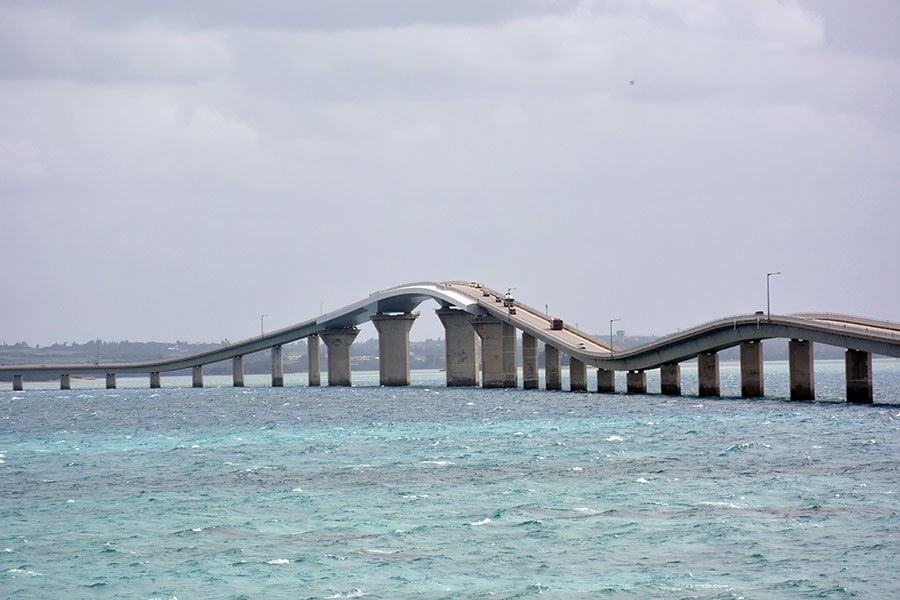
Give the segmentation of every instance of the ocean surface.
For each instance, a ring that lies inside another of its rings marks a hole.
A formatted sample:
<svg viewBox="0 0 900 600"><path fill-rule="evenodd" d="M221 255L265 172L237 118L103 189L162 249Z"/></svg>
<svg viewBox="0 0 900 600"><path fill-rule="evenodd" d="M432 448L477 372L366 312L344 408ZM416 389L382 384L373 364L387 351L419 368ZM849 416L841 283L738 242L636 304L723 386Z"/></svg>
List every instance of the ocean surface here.
<svg viewBox="0 0 900 600"><path fill-rule="evenodd" d="M249 388L231 388L229 377L207 377L204 389L191 389L189 377L163 377L163 389L149 390L146 378L120 378L118 390L104 390L102 379L74 383L71 391L60 391L57 383L27 383L24 393L0 386L0 597L17 599L372 598L888 598L900 597L900 360L875 361L875 406L843 404L843 362L816 362L817 402L788 402L786 364L766 363L766 399L740 399L738 365L722 364L722 398L696 398L696 372L683 371L685 397L447 388L440 372L415 372L409 388L378 388L377 373L354 373L354 388L308 388L302 375L288 376L286 388L269 388L267 377L247 376Z"/></svg>

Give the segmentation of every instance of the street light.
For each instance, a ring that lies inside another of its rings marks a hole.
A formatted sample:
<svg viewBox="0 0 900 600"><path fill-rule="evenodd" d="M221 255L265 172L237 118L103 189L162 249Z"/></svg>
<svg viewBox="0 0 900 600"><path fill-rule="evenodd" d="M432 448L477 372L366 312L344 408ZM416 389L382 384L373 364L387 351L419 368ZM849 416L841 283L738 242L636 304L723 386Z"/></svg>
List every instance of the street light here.
<svg viewBox="0 0 900 600"><path fill-rule="evenodd" d="M770 297L770 285L769 281L771 276L783 274L780 272L768 272L767 275L767 320L771 320Z"/></svg>
<svg viewBox="0 0 900 600"><path fill-rule="evenodd" d="M264 318L268 315L262 314L260 316L260 336L264 338Z"/></svg>
<svg viewBox="0 0 900 600"><path fill-rule="evenodd" d="M618 318L614 319L609 319L609 332L610 344L609 348L610 352L610 357L614 356L613 355L613 323L620 321L623 319Z"/></svg>

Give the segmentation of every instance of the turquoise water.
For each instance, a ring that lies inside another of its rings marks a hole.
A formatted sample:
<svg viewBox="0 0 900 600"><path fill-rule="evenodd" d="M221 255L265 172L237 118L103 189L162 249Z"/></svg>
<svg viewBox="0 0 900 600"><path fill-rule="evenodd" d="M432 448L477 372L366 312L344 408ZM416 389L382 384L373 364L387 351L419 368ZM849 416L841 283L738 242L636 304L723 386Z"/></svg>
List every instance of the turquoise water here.
<svg viewBox="0 0 900 600"><path fill-rule="evenodd" d="M900 590L896 553L900 524L900 361L875 361L875 406L855 406L837 402L843 394L843 363L816 365L818 403L788 403L786 366L766 363L766 400L444 388L442 373L416 373L410 388L377 388L377 373L354 374L354 388L306 388L296 375L281 389L266 388L266 377L247 377L253 387L232 389L229 378L208 378L204 389L191 389L189 378L163 378L163 389L149 390L144 379L120 379L118 390L102 390L102 380L77 383L71 392L33 384L24 393L0 390L0 597L8 598L520 598L890 598ZM723 364L722 393L737 396L740 383ZM685 367L685 393L697 385Z"/></svg>

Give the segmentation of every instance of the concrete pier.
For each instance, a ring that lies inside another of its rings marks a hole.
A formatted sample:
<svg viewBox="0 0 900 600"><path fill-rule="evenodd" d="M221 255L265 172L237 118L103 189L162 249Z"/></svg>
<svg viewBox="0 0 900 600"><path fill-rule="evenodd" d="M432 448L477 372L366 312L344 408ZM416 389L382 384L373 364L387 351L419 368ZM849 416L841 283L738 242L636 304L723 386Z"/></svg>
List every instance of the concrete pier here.
<svg viewBox="0 0 900 600"><path fill-rule="evenodd" d="M709 353L702 353L698 355L698 393L699 397L715 397L720 395L719 368L718 354L714 352Z"/></svg>
<svg viewBox="0 0 900 600"><path fill-rule="evenodd" d="M681 375L680 364L668 364L660 366L660 388L661 394L671 396L681 396Z"/></svg>
<svg viewBox="0 0 900 600"><path fill-rule="evenodd" d="M232 360L233 382L233 387L244 387L245 383L244 378L244 364L243 355L235 356Z"/></svg>
<svg viewBox="0 0 900 600"><path fill-rule="evenodd" d="M482 375L482 387L487 388L502 388L505 384L503 356L503 334L502 327L503 323L494 317L487 315L482 315L474 318L472 324L481 341Z"/></svg>
<svg viewBox="0 0 900 600"><path fill-rule="evenodd" d="M445 307L435 310L445 329L446 382L448 387L469 386L475 386L479 385L477 338L472 322L473 316L465 311Z"/></svg>
<svg viewBox="0 0 900 600"><path fill-rule="evenodd" d="M603 369L597 369L597 393L615 393L615 371Z"/></svg>
<svg viewBox="0 0 900 600"><path fill-rule="evenodd" d="M626 379L627 393L632 394L646 394L647 388L647 377L645 371L635 370L627 371Z"/></svg>
<svg viewBox="0 0 900 600"><path fill-rule="evenodd" d="M569 373L570 385L570 391L587 391L587 385L586 366L584 362L574 357L570 357Z"/></svg>
<svg viewBox="0 0 900 600"><path fill-rule="evenodd" d="M19 374L13 374L13 391L23 391L24 388L23 383L23 375Z"/></svg>
<svg viewBox="0 0 900 600"><path fill-rule="evenodd" d="M410 369L409 332L419 314L406 312L402 314L390 314L378 313L372 316L371 320L379 335L379 369L380 385L385 386L410 386Z"/></svg>
<svg viewBox="0 0 900 600"><path fill-rule="evenodd" d="M764 382L763 359L762 344L760 340L743 341L740 346L741 380L741 393L743 398L764 397Z"/></svg>
<svg viewBox="0 0 900 600"><path fill-rule="evenodd" d="M860 403L873 403L872 367L871 353L849 349L845 352L845 367L847 398L847 402Z"/></svg>
<svg viewBox="0 0 900 600"><path fill-rule="evenodd" d="M503 359L504 387L509 388L518 388L517 344L517 333L515 327L504 322L502 325L503 349Z"/></svg>
<svg viewBox="0 0 900 600"><path fill-rule="evenodd" d="M71 378L69 374L62 374L60 377L60 390L71 390Z"/></svg>
<svg viewBox="0 0 900 600"><path fill-rule="evenodd" d="M328 386L351 386L351 345L359 333L359 329L355 327L337 329L331 329L320 332L320 336L328 348L327 360Z"/></svg>
<svg viewBox="0 0 900 600"><path fill-rule="evenodd" d="M813 346L811 342L804 340L790 339L789 344L789 358L790 392L791 400L813 400L815 396Z"/></svg>
<svg viewBox="0 0 900 600"><path fill-rule="evenodd" d="M283 349L281 345L271 346L271 364L272 372L271 383L272 387L284 387L283 355Z"/></svg>
<svg viewBox="0 0 900 600"><path fill-rule="evenodd" d="M314 387L321 385L320 355L319 334L313 334L307 337L307 351L308 373L308 385Z"/></svg>
<svg viewBox="0 0 900 600"><path fill-rule="evenodd" d="M203 365L199 365L192 368L192 387L197 388L203 388Z"/></svg>
<svg viewBox="0 0 900 600"><path fill-rule="evenodd" d="M106 373L105 383L106 385L106 389L116 389L117 386L116 375L115 373Z"/></svg>
<svg viewBox="0 0 900 600"><path fill-rule="evenodd" d="M561 390L561 371L559 350L552 346L545 344L545 390Z"/></svg>
<svg viewBox="0 0 900 600"><path fill-rule="evenodd" d="M161 377L160 372L150 372L150 389L156 389L161 388Z"/></svg>
<svg viewBox="0 0 900 600"><path fill-rule="evenodd" d="M539 389L539 384L538 353L537 339L533 336L523 331L522 336L523 389Z"/></svg>

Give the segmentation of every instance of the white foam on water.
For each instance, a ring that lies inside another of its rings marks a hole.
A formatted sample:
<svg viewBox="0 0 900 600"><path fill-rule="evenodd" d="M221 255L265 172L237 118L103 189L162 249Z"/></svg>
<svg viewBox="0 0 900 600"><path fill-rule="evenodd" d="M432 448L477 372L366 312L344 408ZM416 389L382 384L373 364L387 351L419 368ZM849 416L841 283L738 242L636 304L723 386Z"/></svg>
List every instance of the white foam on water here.
<svg viewBox="0 0 900 600"><path fill-rule="evenodd" d="M491 518L485 518L481 520L476 522L470 523L470 525L475 526L480 526L485 525L491 522Z"/></svg>
<svg viewBox="0 0 900 600"><path fill-rule="evenodd" d="M606 438L605 437L605 441L614 442L624 441L624 437L617 435L612 435Z"/></svg>
<svg viewBox="0 0 900 600"><path fill-rule="evenodd" d="M279 558L281 559L275 559L267 561L267 564L276 565L289 564L291 561L288 559Z"/></svg>

